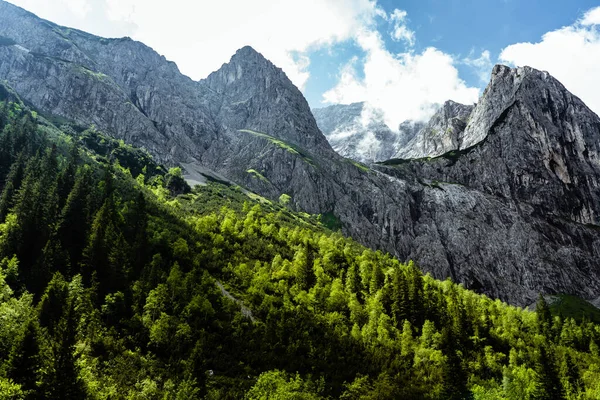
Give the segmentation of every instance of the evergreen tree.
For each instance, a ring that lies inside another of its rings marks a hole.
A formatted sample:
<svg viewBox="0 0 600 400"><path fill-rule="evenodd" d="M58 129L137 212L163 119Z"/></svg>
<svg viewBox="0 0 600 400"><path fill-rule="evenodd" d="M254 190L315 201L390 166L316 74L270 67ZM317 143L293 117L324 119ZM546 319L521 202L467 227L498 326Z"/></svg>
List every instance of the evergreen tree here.
<svg viewBox="0 0 600 400"><path fill-rule="evenodd" d="M544 343L536 350L536 360L535 367L536 377L534 397L535 400L560 400L565 399L563 390L553 355Z"/></svg>
<svg viewBox="0 0 600 400"><path fill-rule="evenodd" d="M410 308L408 283L404 274L400 269L396 269L393 280L392 299L392 313L396 326L401 326L402 321L406 320L409 316L409 310Z"/></svg>
<svg viewBox="0 0 600 400"><path fill-rule="evenodd" d="M72 189L67 198L64 206L59 217L53 240L60 241L64 250L68 252L68 263L72 268L78 265L81 260L82 254L87 242L87 232L89 217L89 197L91 189L90 186L90 172L88 168L81 168L78 173Z"/></svg>
<svg viewBox="0 0 600 400"><path fill-rule="evenodd" d="M409 316L412 325L416 327L421 327L425 320L424 291L423 276L420 270L411 262L410 262L408 266L409 292L410 309Z"/></svg>
<svg viewBox="0 0 600 400"><path fill-rule="evenodd" d="M65 312L65 306L69 295L68 286L62 275L57 272L54 275L48 285L45 292L40 301L38 306L38 310L40 325L48 330L51 336L56 336L59 324Z"/></svg>
<svg viewBox="0 0 600 400"><path fill-rule="evenodd" d="M24 173L24 155L21 153L12 165L4 186L0 199L0 222L4 221L9 211L14 206L14 198L16 193L20 188Z"/></svg>
<svg viewBox="0 0 600 400"><path fill-rule="evenodd" d="M15 342L10 354L8 376L20 385L25 394L27 399L33 399L38 398L38 382L40 375L40 371L42 364L40 354L40 335L36 321L32 319L26 324L22 335Z"/></svg>
<svg viewBox="0 0 600 400"><path fill-rule="evenodd" d="M456 338L454 337L451 328L445 327L442 331L442 338L441 349L446 358L443 371L443 381L442 398L445 400L460 400L469 399L471 395L467 387L468 375L462 363L462 353L458 350L459 346Z"/></svg>
<svg viewBox="0 0 600 400"><path fill-rule="evenodd" d="M103 299L106 294L110 293L112 289L118 290L123 283L124 271L126 267L127 255L127 246L117 225L117 213L114 205L112 196L109 196L96 214L92 224L87 245L83 252L82 267L82 273L85 283L91 284L93 275L97 279L99 299Z"/></svg>
<svg viewBox="0 0 600 400"><path fill-rule="evenodd" d="M563 387L565 390L565 394L568 399L573 399L577 397L581 388L581 382L576 364L574 362L568 351L567 351L564 356L560 374L563 378Z"/></svg>
<svg viewBox="0 0 600 400"><path fill-rule="evenodd" d="M144 194L140 191L137 195L131 219L132 219L133 233L134 240L132 245L133 259L133 267L132 271L135 276L139 276L144 266L148 262L147 245L148 247L147 238L148 214L146 204L146 200Z"/></svg>
<svg viewBox="0 0 600 400"><path fill-rule="evenodd" d="M551 333L550 329L552 325L552 317L547 303L543 296L540 293L538 300L536 304L536 310L538 325L538 331L550 339L549 335Z"/></svg>
<svg viewBox="0 0 600 400"><path fill-rule="evenodd" d="M77 358L75 354L77 319L75 308L75 299L71 297L65 306L66 311L60 322L60 335L57 339L59 345L55 348L52 360L52 364L42 383L46 399L59 400L77 400L86 398L84 386L79 376L79 369L76 363Z"/></svg>
<svg viewBox="0 0 600 400"><path fill-rule="evenodd" d="M77 167L80 157L77 142L74 142L71 146L67 166L59 173L58 177L57 188L59 200L59 209L63 208L68 197L73 188L76 179Z"/></svg>

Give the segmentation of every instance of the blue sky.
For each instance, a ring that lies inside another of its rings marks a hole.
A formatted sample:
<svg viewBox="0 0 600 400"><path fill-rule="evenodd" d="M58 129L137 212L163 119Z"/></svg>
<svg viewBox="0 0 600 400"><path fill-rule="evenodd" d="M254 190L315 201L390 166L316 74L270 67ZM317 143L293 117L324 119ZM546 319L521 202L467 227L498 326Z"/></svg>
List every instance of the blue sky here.
<svg viewBox="0 0 600 400"><path fill-rule="evenodd" d="M395 128L404 120L427 120L440 104L449 99L466 104L476 102L487 82L493 65L500 62L514 66L528 65L551 73L596 112L600 114L600 5L597 0L405 0L196 0L7 0L54 22L107 37L129 36L146 44L176 63L182 72L194 79L202 79L226 62L236 50L249 44L285 71L293 82L301 89L312 107L365 100L368 109L381 111L390 127Z"/></svg>
<svg viewBox="0 0 600 400"><path fill-rule="evenodd" d="M490 53L492 63L497 63L501 50L514 43L539 41L543 34L571 24L582 16L588 10L599 5L599 1L587 0L571 0L567 1L547 0L414 0L405 1L385 0L377 2L385 11L390 12L397 8L405 10L409 19L407 26L415 32L416 39L414 51L421 52L424 48L432 46L460 58L468 57L471 52L479 54L487 49ZM313 107L323 106L322 94L335 85L339 66L355 55L362 56L361 51L351 40L335 47L333 52L326 49L311 53L310 78L305 85L305 95ZM457 64L460 76L471 86L483 87L476 69L464 64ZM393 41L389 35L383 35L386 46L390 52L399 53L407 51L405 43ZM383 33L389 31L390 27L386 21L379 19L378 28Z"/></svg>

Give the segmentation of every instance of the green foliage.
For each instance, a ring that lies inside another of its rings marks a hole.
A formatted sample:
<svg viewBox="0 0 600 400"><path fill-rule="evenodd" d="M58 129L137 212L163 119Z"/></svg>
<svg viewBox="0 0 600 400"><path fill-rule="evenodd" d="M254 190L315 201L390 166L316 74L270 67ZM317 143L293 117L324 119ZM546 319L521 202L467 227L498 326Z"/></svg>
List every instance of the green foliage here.
<svg viewBox="0 0 600 400"><path fill-rule="evenodd" d="M183 177L182 171L180 167L175 167L169 169L165 179L165 187L169 190L172 195L186 194L191 192L191 189Z"/></svg>
<svg viewBox="0 0 600 400"><path fill-rule="evenodd" d="M75 139L82 143L86 147L94 152L94 154L112 161L118 161L119 165L129 170L132 176L136 177L143 173L148 178L158 175L162 175L167 171L162 167L154 162L151 155L145 150L135 148L123 142L109 137L102 134L92 127L76 135Z"/></svg>
<svg viewBox="0 0 600 400"><path fill-rule="evenodd" d="M299 148L274 137L264 133L246 129L240 130L240 132L248 133L261 138L265 139L276 146L287 151L292 154L300 156L302 160L311 165L314 166L314 161L307 155L305 151Z"/></svg>
<svg viewBox="0 0 600 400"><path fill-rule="evenodd" d="M368 167L361 163L350 159L346 159L348 162L356 167L360 170L364 172L369 172L370 170Z"/></svg>
<svg viewBox="0 0 600 400"><path fill-rule="evenodd" d="M340 219L332 212L326 212L321 215L321 220L320 218L321 223L329 229L334 231L338 231L342 229L342 223Z"/></svg>
<svg viewBox="0 0 600 400"><path fill-rule="evenodd" d="M551 308L540 299L538 314L478 295L448 280L442 282L422 273L413 263L403 264L389 255L367 249L335 232L341 225L333 214L317 218L289 211L284 204L253 198L236 187L212 183L187 192L177 189L183 174L177 167L167 171L136 150L92 130L62 132L47 122L40 126L23 105L0 105L0 182L4 182L0 204L0 398L183 399L306 399L329 398L360 399L535 399L539 398L594 399L600 396L600 327L592 322L551 314Z"/></svg>
<svg viewBox="0 0 600 400"><path fill-rule="evenodd" d="M582 321L586 319L596 323L600 323L600 310L588 302L576 296L570 295L559 295L550 303L550 310L553 315L558 315L564 318L573 318L577 321Z"/></svg>
<svg viewBox="0 0 600 400"><path fill-rule="evenodd" d="M284 372L275 370L263 373L259 377L257 382L248 392L245 398L248 400L290 399L299 400L317 400L322 398L320 394L323 390L309 380L305 381L297 374L293 376Z"/></svg>
<svg viewBox="0 0 600 400"><path fill-rule="evenodd" d="M248 173L262 181L266 183L270 183L268 179L266 178L261 174L257 171L253 169L250 169L246 171Z"/></svg>
<svg viewBox="0 0 600 400"><path fill-rule="evenodd" d="M288 195L284 193L279 197L279 202L283 205L287 205L289 204L291 200L291 196Z"/></svg>

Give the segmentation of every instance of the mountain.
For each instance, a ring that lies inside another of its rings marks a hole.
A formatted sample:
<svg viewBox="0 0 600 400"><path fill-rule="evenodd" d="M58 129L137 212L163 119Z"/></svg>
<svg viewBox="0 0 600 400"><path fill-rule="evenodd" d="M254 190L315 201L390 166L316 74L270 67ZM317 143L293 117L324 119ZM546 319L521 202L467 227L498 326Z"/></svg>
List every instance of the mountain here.
<svg viewBox="0 0 600 400"><path fill-rule="evenodd" d="M595 226L600 223L600 190L598 184L600 169L598 146L600 142L600 119L579 99L568 92L562 84L548 74L528 67L513 69L503 66L496 66L492 73L492 82L483 95L482 99L473 112L467 126L445 155L429 160L416 160L404 164L407 170L419 178L455 182L511 202L523 213L521 205L526 205L533 213ZM393 160L385 164L394 164ZM593 246L593 241L587 244Z"/></svg>
<svg viewBox="0 0 600 400"><path fill-rule="evenodd" d="M570 295L538 300L535 313L474 293L457 284L424 275L413 263L403 264L389 255L371 250L323 226L319 217L291 211L283 204L268 200L228 183L211 182L190 190L178 169L159 166L147 152L101 133L93 126L83 127L63 119L49 120L22 102L10 88L0 85L0 397L8 399L292 399L456 399L599 398L600 328L586 317L592 306Z"/></svg>
<svg viewBox="0 0 600 400"><path fill-rule="evenodd" d="M367 162L384 161L395 156L397 149L403 146L412 139L422 126L419 122L407 121L400 125L398 133L391 129L385 124L382 113L361 102L347 105L334 105L322 108L313 109L312 112L319 127L335 151L342 156L361 162Z"/></svg>
<svg viewBox="0 0 600 400"><path fill-rule="evenodd" d="M0 2L0 79L5 80L23 100L49 118L96 128L128 143L148 150L156 161L172 166L181 165L197 177L232 182L273 201L289 196L289 208L323 216L324 221L368 247L385 251L404 261L414 259L423 270L442 280L449 277L471 289L522 305L531 304L541 292L574 294L589 300L600 297L599 244L600 234L596 224L596 156L598 117L548 75L538 71L496 66L488 88L465 122L466 106L447 104L439 123L442 144L452 151L430 160L400 160L368 167L337 155L321 132L304 97L283 72L250 47L241 48L228 63L202 81L195 82L180 74L176 66L143 44L129 39L105 39L50 23L5 2Z"/></svg>
<svg viewBox="0 0 600 400"><path fill-rule="evenodd" d="M396 152L392 158L419 158L437 156L456 149L459 145L460 136L465 129L470 115L474 107L464 105L451 101L447 101L443 105L425 125L421 127L417 133L407 143L395 148Z"/></svg>

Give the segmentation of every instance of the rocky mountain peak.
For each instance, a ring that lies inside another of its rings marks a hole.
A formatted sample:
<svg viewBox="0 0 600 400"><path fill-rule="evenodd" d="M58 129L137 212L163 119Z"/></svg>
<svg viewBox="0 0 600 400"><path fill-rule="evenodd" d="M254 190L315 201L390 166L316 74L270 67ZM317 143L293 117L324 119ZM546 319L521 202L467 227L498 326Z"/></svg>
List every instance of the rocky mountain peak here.
<svg viewBox="0 0 600 400"><path fill-rule="evenodd" d="M218 119L223 121L228 128L237 130L246 129L260 132L299 146L312 153L334 153L323 134L319 130L305 98L284 72L251 47L245 46L237 51L230 60L217 71L212 73L200 84L216 95L208 99Z"/></svg>
<svg viewBox="0 0 600 400"><path fill-rule="evenodd" d="M220 69L210 74L206 80L209 87L219 93L235 91L235 95L243 95L246 97L253 95L255 91L262 89L268 89L271 84L280 82L286 84L293 85L282 70L269 61L260 53L249 46L245 46L237 51L231 58L229 62L222 65Z"/></svg>
<svg viewBox="0 0 600 400"><path fill-rule="evenodd" d="M573 97L562 84L545 71L540 71L527 66L523 67L513 68L503 65L495 65L492 71L490 82L484 91L477 106L474 111L460 141L459 148L462 150L470 147L485 139L490 129L498 120L502 114L518 100L522 102L526 98L536 97L541 93L550 93L561 98L563 93L568 94L569 98ZM531 107L536 108L538 104L530 104Z"/></svg>
<svg viewBox="0 0 600 400"><path fill-rule="evenodd" d="M466 127L469 116L473 110L473 106L465 105L449 100L444 103L427 123L416 133L412 139L399 148L393 158L419 158L437 156L458 148L460 141L460 137Z"/></svg>
<svg viewBox="0 0 600 400"><path fill-rule="evenodd" d="M260 53L251 46L247 45L235 51L235 54L231 58L230 63L246 63L250 61L264 63L270 65L274 65Z"/></svg>
<svg viewBox="0 0 600 400"><path fill-rule="evenodd" d="M425 178L458 183L513 201L521 207L525 204L531 205L538 213L555 215L578 223L600 225L600 156L598 148L600 141L600 118L550 74L530 67L512 68L498 64L493 70L490 83L468 119L468 124L453 146L453 153L448 153L430 162L413 161L416 175Z"/></svg>

